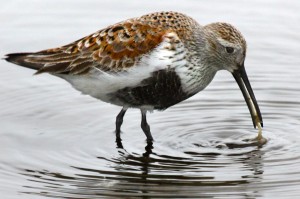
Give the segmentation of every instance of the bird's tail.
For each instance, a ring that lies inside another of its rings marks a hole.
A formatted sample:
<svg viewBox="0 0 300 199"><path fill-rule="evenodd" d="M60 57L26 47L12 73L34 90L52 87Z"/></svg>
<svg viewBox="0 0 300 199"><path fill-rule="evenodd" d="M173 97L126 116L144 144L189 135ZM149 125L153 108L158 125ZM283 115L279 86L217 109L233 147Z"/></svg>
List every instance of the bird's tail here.
<svg viewBox="0 0 300 199"><path fill-rule="evenodd" d="M3 58L7 61L24 67L33 69L38 71L34 74L44 73L42 72L55 73L67 73L68 71L68 67L72 61L73 58L76 58L77 54L68 54L58 50L44 50L46 51L42 51L33 53L17 53L7 54L5 58Z"/></svg>
<svg viewBox="0 0 300 199"><path fill-rule="evenodd" d="M31 57L36 53L13 53L5 55L6 57L4 59L9 62L19 65L24 67L29 68L36 70L38 70L43 67L43 65L37 62L33 62Z"/></svg>

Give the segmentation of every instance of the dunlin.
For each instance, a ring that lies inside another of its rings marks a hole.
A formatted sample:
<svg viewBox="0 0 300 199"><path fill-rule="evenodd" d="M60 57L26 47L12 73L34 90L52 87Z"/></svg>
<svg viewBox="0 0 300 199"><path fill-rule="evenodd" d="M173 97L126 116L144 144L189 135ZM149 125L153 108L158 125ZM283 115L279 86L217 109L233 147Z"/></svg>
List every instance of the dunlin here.
<svg viewBox="0 0 300 199"><path fill-rule="evenodd" d="M97 99L123 107L116 119L116 135L119 140L123 118L128 108L137 108L141 110L141 127L150 143L153 139L146 118L147 111L166 109L194 95L205 88L213 79L217 71L226 70L232 73L242 92L251 114L254 127L262 127L262 117L244 67L246 52L246 41L240 32L234 27L227 23L213 23L203 26L199 25L195 20L183 14L175 12L157 12L126 20L103 29L65 46L32 53L18 53L8 54L5 59L10 62L38 71L34 74L40 74L46 72L64 79L70 83L74 88Z"/></svg>

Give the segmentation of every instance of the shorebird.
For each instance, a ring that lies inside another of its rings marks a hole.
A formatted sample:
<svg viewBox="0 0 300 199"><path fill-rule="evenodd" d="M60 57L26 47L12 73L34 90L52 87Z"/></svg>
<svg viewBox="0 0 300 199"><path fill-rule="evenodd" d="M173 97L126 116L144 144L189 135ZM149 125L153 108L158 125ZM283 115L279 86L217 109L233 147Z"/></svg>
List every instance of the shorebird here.
<svg viewBox="0 0 300 199"><path fill-rule="evenodd" d="M49 73L66 80L76 89L87 95L115 105L121 106L122 109L116 118L116 138L121 140L120 135L123 118L128 108L137 108L141 110L141 127L147 138L148 143L154 141L146 118L147 111L158 110L164 110L194 95L205 88L213 79L218 70L227 70L233 75L242 92L252 117L254 128L262 126L262 117L260 111L245 70L244 64L246 53L246 41L240 32L233 26L227 23L216 22L203 26L190 17L178 12L156 12L123 21L107 27L74 42L64 46L31 53L17 53L7 54L5 60L38 71L34 74Z"/></svg>

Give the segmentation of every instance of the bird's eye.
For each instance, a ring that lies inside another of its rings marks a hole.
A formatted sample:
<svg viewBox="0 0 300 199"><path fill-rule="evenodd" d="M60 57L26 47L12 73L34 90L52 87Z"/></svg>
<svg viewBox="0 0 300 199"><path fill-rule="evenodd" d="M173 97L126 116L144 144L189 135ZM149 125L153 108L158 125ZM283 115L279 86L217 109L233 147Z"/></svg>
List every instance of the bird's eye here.
<svg viewBox="0 0 300 199"><path fill-rule="evenodd" d="M226 52L230 54L234 52L234 48L230 47L226 47L225 50L226 48Z"/></svg>

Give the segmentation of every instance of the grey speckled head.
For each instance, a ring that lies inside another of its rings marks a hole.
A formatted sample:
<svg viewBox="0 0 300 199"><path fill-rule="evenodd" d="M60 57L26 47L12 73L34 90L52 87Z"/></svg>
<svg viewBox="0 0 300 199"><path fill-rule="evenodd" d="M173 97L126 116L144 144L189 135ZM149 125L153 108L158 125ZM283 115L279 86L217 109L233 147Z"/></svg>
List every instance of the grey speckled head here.
<svg viewBox="0 0 300 199"><path fill-rule="evenodd" d="M240 32L233 26L227 23L222 23L218 22L216 23L212 23L205 26L204 27L206 37L209 44L209 48L212 55L214 59L214 63L218 69L225 69L232 72L242 66L244 62L246 54L246 50L247 46L244 38Z"/></svg>

